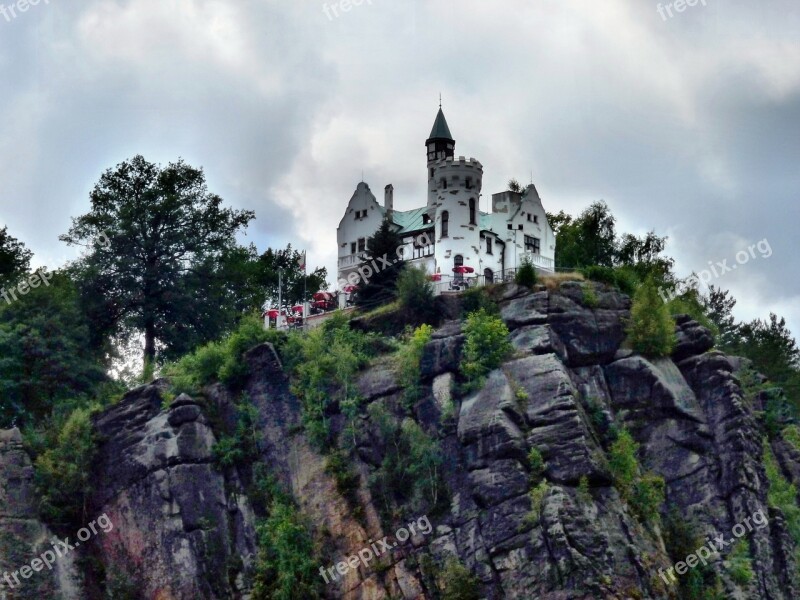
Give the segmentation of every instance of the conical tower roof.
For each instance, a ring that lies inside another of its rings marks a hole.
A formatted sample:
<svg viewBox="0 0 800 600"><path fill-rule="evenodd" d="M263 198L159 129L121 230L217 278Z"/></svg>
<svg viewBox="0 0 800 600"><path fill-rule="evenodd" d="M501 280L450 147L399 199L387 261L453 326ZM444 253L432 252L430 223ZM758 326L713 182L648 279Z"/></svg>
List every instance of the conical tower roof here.
<svg viewBox="0 0 800 600"><path fill-rule="evenodd" d="M440 139L453 140L452 136L443 112L442 108L440 107L430 135L428 139Z"/></svg>

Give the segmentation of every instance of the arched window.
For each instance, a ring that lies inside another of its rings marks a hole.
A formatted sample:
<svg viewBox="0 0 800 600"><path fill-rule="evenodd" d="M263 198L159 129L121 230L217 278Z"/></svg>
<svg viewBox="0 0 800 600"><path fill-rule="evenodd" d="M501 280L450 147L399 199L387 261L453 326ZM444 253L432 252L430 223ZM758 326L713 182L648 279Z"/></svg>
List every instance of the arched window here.
<svg viewBox="0 0 800 600"><path fill-rule="evenodd" d="M485 284L488 285L493 283L493 272L491 269L487 268L484 270L484 274Z"/></svg>
<svg viewBox="0 0 800 600"><path fill-rule="evenodd" d="M443 238L448 237L449 233L449 215L448 211L443 211L441 218L441 237Z"/></svg>
<svg viewBox="0 0 800 600"><path fill-rule="evenodd" d="M464 260L462 255L454 255L454 267L460 267L464 265ZM457 270L454 274L454 281L459 282L463 281L464 277L463 273Z"/></svg>
<svg viewBox="0 0 800 600"><path fill-rule="evenodd" d="M472 225L476 225L476 202L474 198L470 198L469 203L469 223Z"/></svg>

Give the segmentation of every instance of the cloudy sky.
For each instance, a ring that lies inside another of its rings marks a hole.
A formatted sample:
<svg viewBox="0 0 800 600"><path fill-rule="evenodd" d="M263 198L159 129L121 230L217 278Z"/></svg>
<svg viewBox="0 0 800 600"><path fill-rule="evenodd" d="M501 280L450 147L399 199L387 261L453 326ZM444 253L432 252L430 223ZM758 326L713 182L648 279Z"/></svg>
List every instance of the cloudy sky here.
<svg viewBox="0 0 800 600"><path fill-rule="evenodd" d="M425 204L425 140L434 120L440 91L458 154L478 158L485 166L484 198L503 189L507 179L534 180L548 210L576 213L598 198L610 204L621 230L667 234L681 275L708 267L709 261L735 263L736 253L765 239L772 256L757 255L713 283L734 291L739 318L766 317L770 310L786 316L795 334L800 334L800 264L796 255L800 205L800 6L796 0L703 0L681 12L648 0L367 0L345 12L339 0L43 0L25 12L11 11L12 0L0 0L0 201L0 221L36 253L36 265L57 266L77 253L58 241L73 217L88 210L88 193L102 171L138 153L162 164L180 157L205 169L211 189L233 206L255 210L258 218L242 241L254 241L260 249L288 244L308 249L310 264L335 269L335 229L361 174L376 193L392 182L398 209Z"/></svg>

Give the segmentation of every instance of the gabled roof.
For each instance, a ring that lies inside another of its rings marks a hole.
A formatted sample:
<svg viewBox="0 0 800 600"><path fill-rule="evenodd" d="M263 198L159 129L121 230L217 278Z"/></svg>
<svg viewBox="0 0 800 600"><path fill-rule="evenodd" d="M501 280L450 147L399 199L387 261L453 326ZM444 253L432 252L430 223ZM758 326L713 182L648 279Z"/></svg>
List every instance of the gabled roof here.
<svg viewBox="0 0 800 600"><path fill-rule="evenodd" d="M440 107L430 135L428 139L442 139L453 140L453 139L441 107Z"/></svg>

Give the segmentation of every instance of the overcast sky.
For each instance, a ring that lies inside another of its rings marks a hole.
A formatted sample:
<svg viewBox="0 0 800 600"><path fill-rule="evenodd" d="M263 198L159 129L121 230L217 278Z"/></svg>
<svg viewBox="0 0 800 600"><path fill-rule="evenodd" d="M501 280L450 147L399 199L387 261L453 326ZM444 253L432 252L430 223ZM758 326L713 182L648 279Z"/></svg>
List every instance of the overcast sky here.
<svg viewBox="0 0 800 600"><path fill-rule="evenodd" d="M647 0L370 0L343 12L340 2L295 0L50 0L11 15L10 0L0 0L6 16L0 15L0 222L36 253L36 265L57 266L78 253L57 241L74 217L89 210L88 194L103 170L140 152L150 161L166 163L179 157L205 169L210 188L233 206L257 211L245 241L254 241L260 250L289 244L309 251L309 265L326 266L334 282L337 224L362 174L381 202L383 186L394 184L396 209L416 208L426 202L425 140L435 118L440 91L458 155L479 158L485 169L482 205L512 177L534 181L548 211L577 213L594 200L606 200L623 230L642 234L651 228L670 238L668 249L683 276L725 259L732 265L738 252L765 239L773 255L751 259L713 282L735 292L738 318L766 317L771 310L787 317L795 334L800 333L800 264L797 259L800 191L800 4L795 0L705 0L679 13Z"/></svg>

